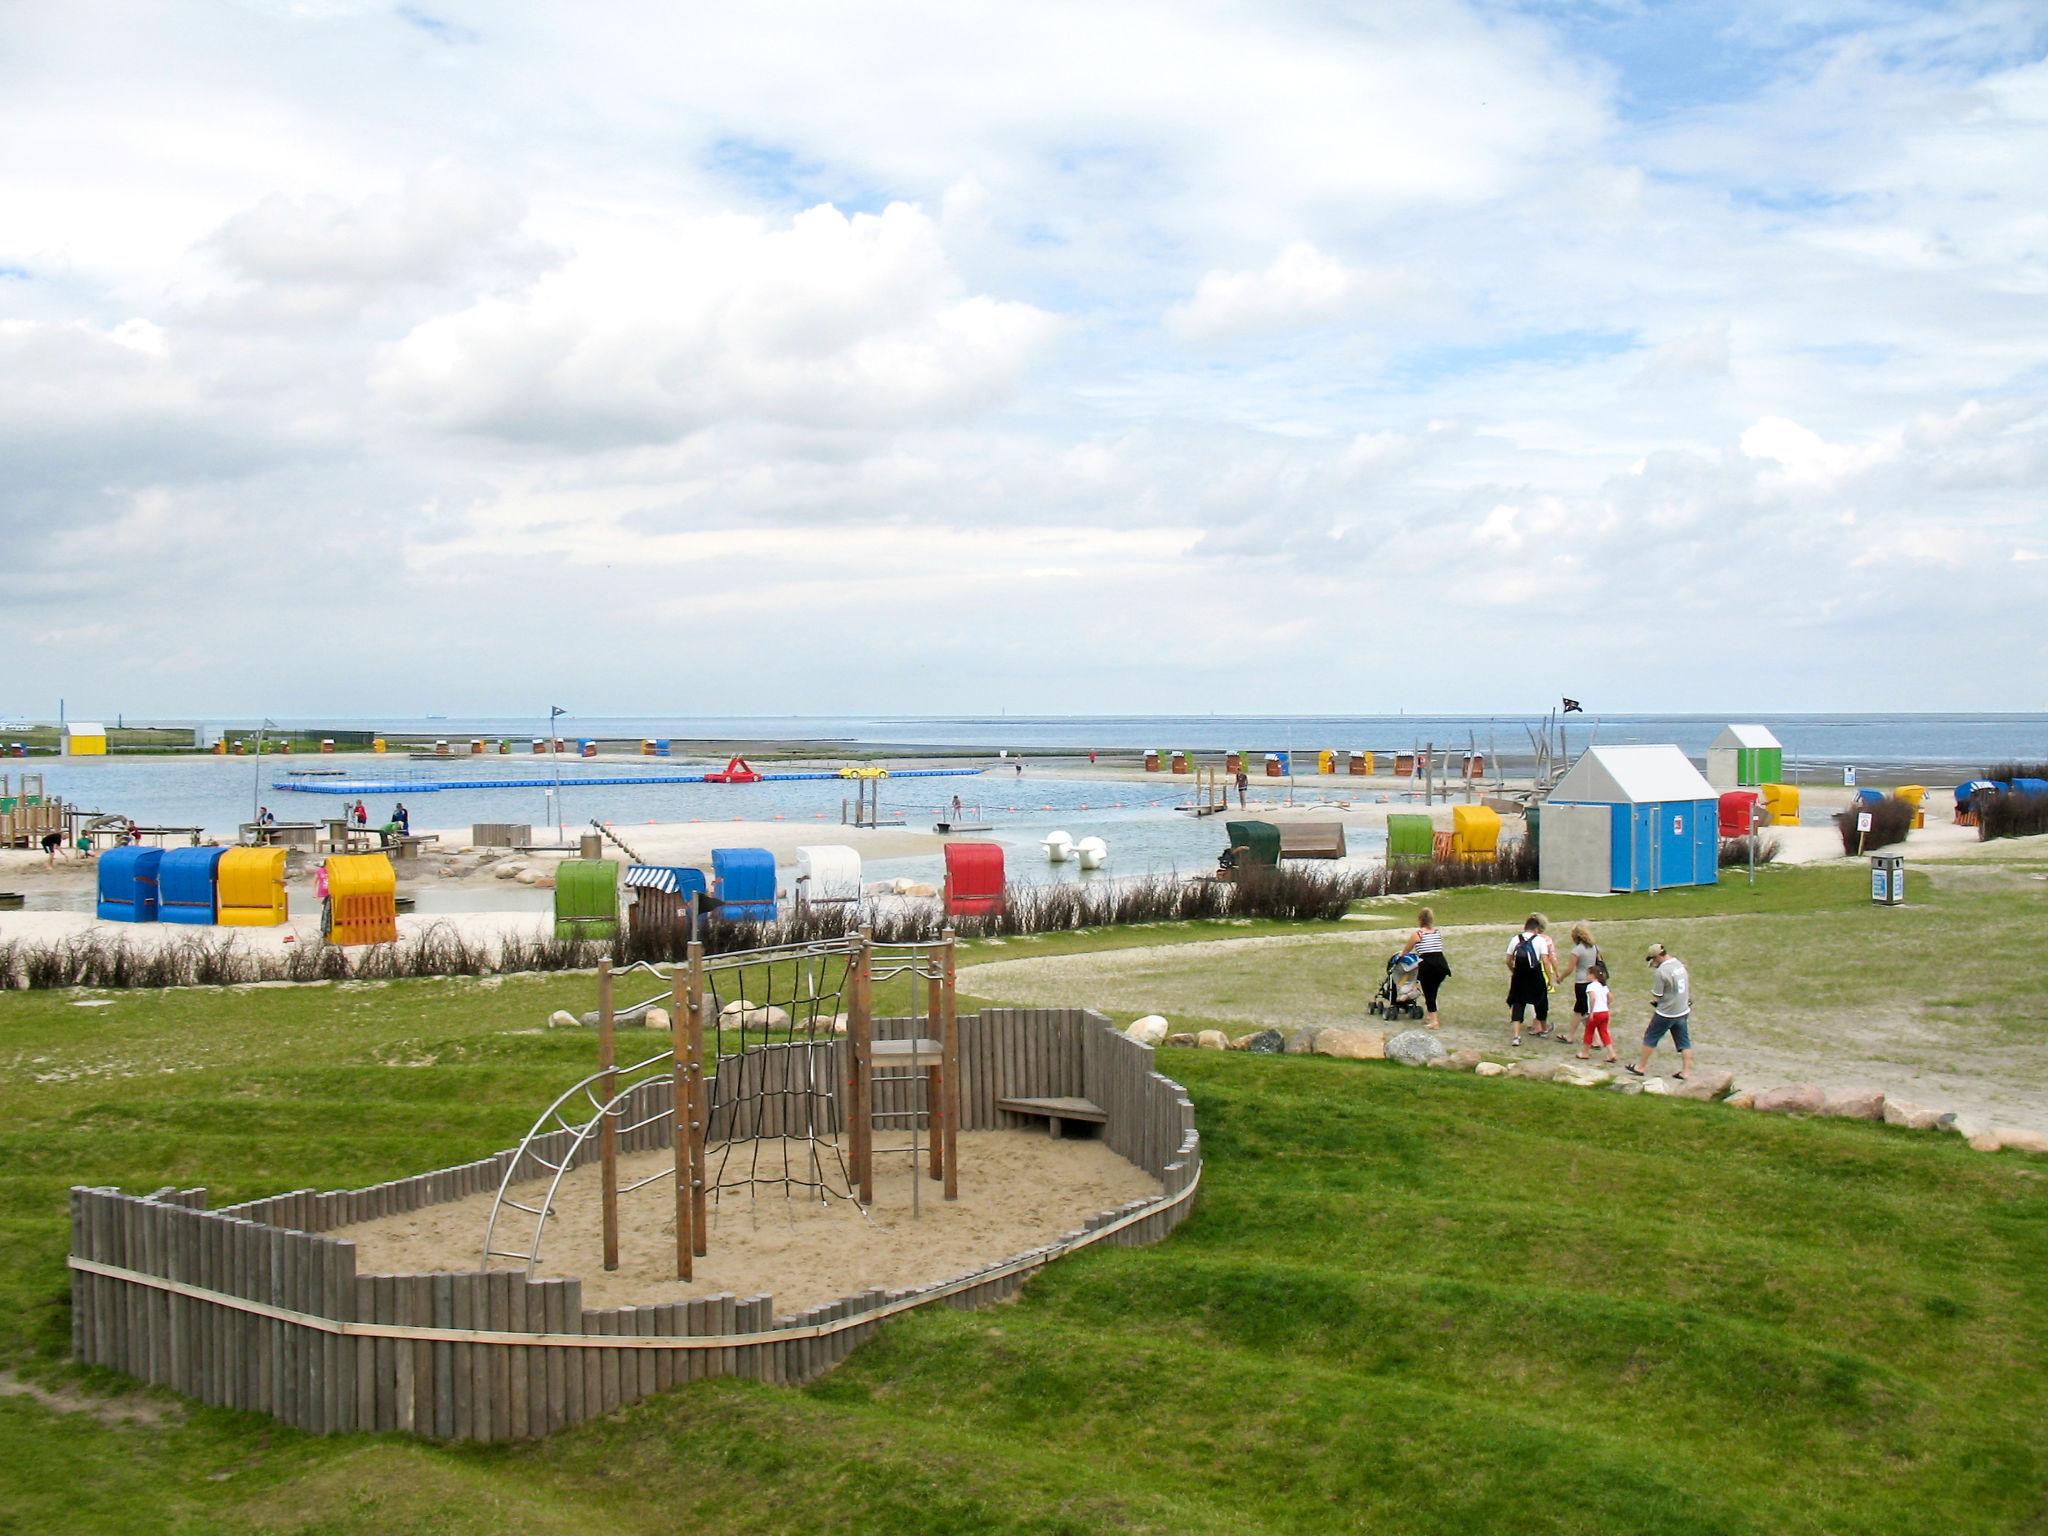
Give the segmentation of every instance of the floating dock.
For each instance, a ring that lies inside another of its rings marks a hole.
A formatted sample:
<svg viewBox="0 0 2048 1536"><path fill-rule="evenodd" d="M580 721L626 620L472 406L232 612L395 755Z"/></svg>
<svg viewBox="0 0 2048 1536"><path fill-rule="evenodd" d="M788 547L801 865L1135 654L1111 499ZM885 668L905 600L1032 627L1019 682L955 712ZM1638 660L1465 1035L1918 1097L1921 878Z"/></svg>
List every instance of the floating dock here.
<svg viewBox="0 0 2048 1536"><path fill-rule="evenodd" d="M528 789L574 788L755 782L838 781L847 777L838 771L766 773L738 782L715 770L690 774L564 775L558 780L553 776L520 778L369 780L341 779L315 783L294 779L273 780L271 787L279 791L338 796L420 795L448 791ZM890 770L885 776L891 779L971 777L983 773L981 768Z"/></svg>

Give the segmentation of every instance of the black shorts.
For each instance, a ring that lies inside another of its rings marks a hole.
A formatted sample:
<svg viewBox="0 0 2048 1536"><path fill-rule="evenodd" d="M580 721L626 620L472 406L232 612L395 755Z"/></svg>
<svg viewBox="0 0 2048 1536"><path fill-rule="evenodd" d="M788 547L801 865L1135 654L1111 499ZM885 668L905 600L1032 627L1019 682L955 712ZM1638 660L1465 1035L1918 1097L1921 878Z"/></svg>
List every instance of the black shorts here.
<svg viewBox="0 0 2048 1536"><path fill-rule="evenodd" d="M1511 1020L1518 1024L1522 1021L1525 1009L1533 1009L1537 1022L1547 1022L1549 995L1549 989L1541 975L1518 970L1514 975L1507 998Z"/></svg>
<svg viewBox="0 0 2048 1536"><path fill-rule="evenodd" d="M1574 982L1574 1014L1583 1017L1588 1016L1588 988L1590 984L1585 982Z"/></svg>

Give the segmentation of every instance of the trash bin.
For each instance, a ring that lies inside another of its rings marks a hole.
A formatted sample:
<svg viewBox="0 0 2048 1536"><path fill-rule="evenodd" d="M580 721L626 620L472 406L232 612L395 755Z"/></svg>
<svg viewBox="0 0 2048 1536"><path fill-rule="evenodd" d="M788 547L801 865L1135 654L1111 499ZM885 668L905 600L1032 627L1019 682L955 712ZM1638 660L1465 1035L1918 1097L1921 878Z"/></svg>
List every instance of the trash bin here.
<svg viewBox="0 0 2048 1536"><path fill-rule="evenodd" d="M600 833L583 833L579 839L579 858L587 861L598 860L603 857L603 839Z"/></svg>
<svg viewBox="0 0 2048 1536"><path fill-rule="evenodd" d="M1873 902L1880 905L1901 906L1905 904L1905 856L1898 854L1876 854L1871 856L1871 885Z"/></svg>

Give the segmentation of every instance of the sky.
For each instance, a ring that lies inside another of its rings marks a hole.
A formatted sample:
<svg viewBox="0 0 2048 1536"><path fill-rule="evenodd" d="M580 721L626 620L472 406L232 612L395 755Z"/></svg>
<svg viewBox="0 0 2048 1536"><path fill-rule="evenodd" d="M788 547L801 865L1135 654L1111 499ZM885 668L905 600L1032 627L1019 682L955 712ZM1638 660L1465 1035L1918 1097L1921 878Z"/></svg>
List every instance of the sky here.
<svg viewBox="0 0 2048 1536"><path fill-rule="evenodd" d="M1934 6L1877 0L1190 3L561 5L333 0L75 4L0 12L0 718L246 715L801 714L1539 711L1566 693L1601 711L2048 709L2048 10L2034 0Z"/></svg>

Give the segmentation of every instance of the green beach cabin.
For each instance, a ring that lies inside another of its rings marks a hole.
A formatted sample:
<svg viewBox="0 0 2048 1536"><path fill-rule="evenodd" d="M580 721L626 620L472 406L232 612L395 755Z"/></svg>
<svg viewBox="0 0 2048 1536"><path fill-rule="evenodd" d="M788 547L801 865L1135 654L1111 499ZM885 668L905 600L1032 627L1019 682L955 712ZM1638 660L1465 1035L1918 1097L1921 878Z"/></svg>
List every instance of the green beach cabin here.
<svg viewBox="0 0 2048 1536"><path fill-rule="evenodd" d="M1783 754L1781 744L1772 732L1758 724L1730 724L1708 749L1706 778L1716 791L1726 791L1783 782Z"/></svg>

